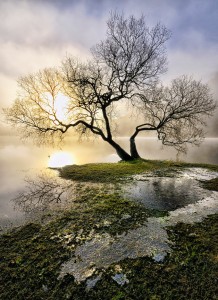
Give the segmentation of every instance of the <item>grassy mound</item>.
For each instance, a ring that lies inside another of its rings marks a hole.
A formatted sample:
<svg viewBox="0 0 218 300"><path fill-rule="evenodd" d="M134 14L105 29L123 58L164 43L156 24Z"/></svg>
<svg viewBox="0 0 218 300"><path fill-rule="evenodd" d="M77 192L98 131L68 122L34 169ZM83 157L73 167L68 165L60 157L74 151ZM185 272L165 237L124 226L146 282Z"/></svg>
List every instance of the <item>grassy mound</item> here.
<svg viewBox="0 0 218 300"><path fill-rule="evenodd" d="M165 173L173 170L190 167L196 167L207 168L214 171L218 171L218 166L213 165L184 163L180 162L166 161L142 160L136 160L131 162L107 163L98 163L79 165L72 165L63 167L59 169L60 176L66 179L71 179L71 180L87 182L87 181L94 182L116 182L120 180L124 179L132 175L158 170L162 172L162 176L165 176Z"/></svg>

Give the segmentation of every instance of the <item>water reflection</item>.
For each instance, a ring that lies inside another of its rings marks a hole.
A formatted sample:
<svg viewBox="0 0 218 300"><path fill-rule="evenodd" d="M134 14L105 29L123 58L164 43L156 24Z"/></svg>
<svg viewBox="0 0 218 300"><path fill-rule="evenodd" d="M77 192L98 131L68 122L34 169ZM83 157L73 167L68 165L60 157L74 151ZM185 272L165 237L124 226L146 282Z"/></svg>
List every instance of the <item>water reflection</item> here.
<svg viewBox="0 0 218 300"><path fill-rule="evenodd" d="M17 209L21 210L27 213L32 211L39 210L43 211L47 209L52 205L57 205L62 203L66 201L69 191L73 184L67 183L60 179L56 177L51 173L48 172L39 174L36 178L25 178L26 186L25 191L20 191L16 197L13 200Z"/></svg>
<svg viewBox="0 0 218 300"><path fill-rule="evenodd" d="M75 182L60 179L57 175L57 171L49 170L45 170L33 176L33 172L24 172L22 180L22 184L19 185L19 190L17 191L18 185L16 189L6 195L5 200L7 200L5 212L8 210L10 212L0 215L0 232L2 233L15 226L19 226L31 221L38 221L43 222L49 220L60 212L70 207L72 204L76 194Z"/></svg>
<svg viewBox="0 0 218 300"><path fill-rule="evenodd" d="M137 181L131 184L128 184L125 188L125 196L135 201L142 203L149 209L155 209L163 211L171 211L189 204L194 203L202 199L207 195L209 195L209 192L200 188L198 183L194 179L180 178L150 178L145 181Z"/></svg>
<svg viewBox="0 0 218 300"><path fill-rule="evenodd" d="M9 200L17 194L18 190L25 188L25 183L24 179L29 173L31 177L34 174L47 167L48 157L54 150L54 149L47 147L39 148L34 146L21 144L19 137L1 136L0 139L0 200L0 231L2 226L16 225L21 223L24 217L23 212L14 210L13 203ZM82 144L75 142L77 141L68 138L63 149L65 151L73 152L77 164L81 164L91 162L95 162L118 161L119 159L114 153L112 148L108 147L105 143L100 141L96 144L87 141ZM197 147L193 147L189 149L188 156L181 157L181 159L193 162L201 162L218 164L218 138L206 139L199 148ZM174 150L170 148L165 148L161 150L161 145L154 139L138 139L138 145L140 153L143 157L150 159L176 159L176 154ZM120 138L119 141L128 151L128 138Z"/></svg>
<svg viewBox="0 0 218 300"><path fill-rule="evenodd" d="M149 174L132 176L133 182L128 184L123 187L124 195L128 198L134 201L139 202L143 204L149 209L155 209L163 211L171 211L185 206L189 204L194 203L203 199L211 194L211 192L207 190L202 188L199 184L199 180L207 180L218 177L218 172L212 172L202 168L191 168L184 171L172 170L166 173L165 171L160 178L161 173L159 175L157 171Z"/></svg>
<svg viewBox="0 0 218 300"><path fill-rule="evenodd" d="M178 171L173 176L169 173L172 177L161 177L154 173L138 175L133 176L131 183L122 185L120 191L121 195L131 200L144 204L147 209L151 209L167 211L171 211L201 200L210 195L211 192L202 188L197 179L205 180L213 178L218 176L218 172L210 172L204 169L199 168L183 171ZM116 187L112 185L105 186L101 184L85 183L80 183L67 180L58 177L57 171L51 170L46 170L34 176L26 176L25 181L25 186L13 197L12 201L15 211L19 216L16 225L25 221L40 220L44 220L49 216L51 217L64 210L69 209L74 205L75 206L76 200L80 199L87 189L107 189L107 191L115 191ZM11 222L5 222L4 218L0 225L5 228L10 227L15 223Z"/></svg>

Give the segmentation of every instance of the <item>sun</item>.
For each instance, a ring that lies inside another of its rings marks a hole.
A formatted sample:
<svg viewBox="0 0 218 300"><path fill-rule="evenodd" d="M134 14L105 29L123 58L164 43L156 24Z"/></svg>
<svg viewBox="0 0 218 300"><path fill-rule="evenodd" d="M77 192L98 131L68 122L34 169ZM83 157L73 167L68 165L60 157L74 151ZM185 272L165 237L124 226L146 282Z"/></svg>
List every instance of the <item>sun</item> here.
<svg viewBox="0 0 218 300"><path fill-rule="evenodd" d="M73 164L74 161L72 155L68 152L58 151L60 152L56 152L50 156L48 163L48 167L53 168L57 168L62 167L66 165L70 165Z"/></svg>

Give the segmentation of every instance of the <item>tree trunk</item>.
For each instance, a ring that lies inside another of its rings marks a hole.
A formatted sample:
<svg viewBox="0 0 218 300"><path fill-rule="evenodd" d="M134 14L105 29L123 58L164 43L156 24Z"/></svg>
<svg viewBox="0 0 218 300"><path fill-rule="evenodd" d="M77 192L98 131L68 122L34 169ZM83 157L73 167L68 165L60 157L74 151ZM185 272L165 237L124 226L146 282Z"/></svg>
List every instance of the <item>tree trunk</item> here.
<svg viewBox="0 0 218 300"><path fill-rule="evenodd" d="M135 138L133 135L130 139L130 149L131 157L134 159L140 158L140 155L138 153L135 142Z"/></svg>
<svg viewBox="0 0 218 300"><path fill-rule="evenodd" d="M133 158L123 149L115 142L112 140L108 141L108 142L116 151L118 155L122 160L127 161L133 160Z"/></svg>

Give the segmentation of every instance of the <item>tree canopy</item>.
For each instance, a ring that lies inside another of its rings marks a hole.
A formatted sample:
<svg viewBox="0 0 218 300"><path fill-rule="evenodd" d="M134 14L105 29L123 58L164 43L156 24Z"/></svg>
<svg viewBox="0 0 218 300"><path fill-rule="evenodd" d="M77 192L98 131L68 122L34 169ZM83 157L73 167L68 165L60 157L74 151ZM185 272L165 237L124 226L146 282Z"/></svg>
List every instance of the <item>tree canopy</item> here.
<svg viewBox="0 0 218 300"><path fill-rule="evenodd" d="M68 57L59 68L44 69L35 74L29 75L18 80L19 88L19 95L11 107L5 110L8 121L19 128L21 134L26 138L31 138L40 143L49 143L63 138L69 129L74 129L72 134L76 134L82 137L91 135L99 137L112 146L122 160L131 160L140 157L136 145L136 138L142 131L151 131L155 132L164 145L173 146L179 151L185 152L187 143L199 144L203 137L203 128L205 124L205 117L210 116L215 108L215 103L208 86L187 76L174 79L170 85L165 87L160 83L159 76L166 71L166 53L165 45L171 34L164 25L158 24L151 28L146 25L144 17L137 19L133 16L125 18L117 13L112 13L107 23L107 29L106 38L91 49L92 58L85 62L73 57ZM134 129L130 138L130 152L124 150L114 139L116 129L119 125L119 118L115 118L119 102L135 111L135 120L141 120Z"/></svg>

